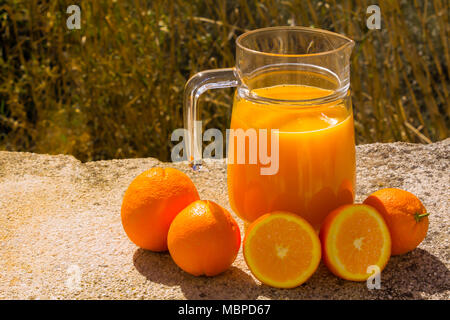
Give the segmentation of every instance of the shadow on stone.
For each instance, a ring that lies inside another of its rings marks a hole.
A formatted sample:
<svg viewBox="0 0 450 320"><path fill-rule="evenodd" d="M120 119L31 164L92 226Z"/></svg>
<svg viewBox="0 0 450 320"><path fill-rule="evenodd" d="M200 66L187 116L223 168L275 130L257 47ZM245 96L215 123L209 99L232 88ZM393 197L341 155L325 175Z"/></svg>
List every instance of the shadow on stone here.
<svg viewBox="0 0 450 320"><path fill-rule="evenodd" d="M173 261L168 252L154 252L138 248L133 255L133 263L136 269L150 281L170 286L178 285L182 279L181 271Z"/></svg>
<svg viewBox="0 0 450 320"><path fill-rule="evenodd" d="M259 290L257 289L257 285L251 276L236 267L232 266L222 274L214 277L208 277L204 276L198 277L193 276L184 272L183 273L185 277L183 282L180 285L184 294L187 299L217 299L221 300L226 299L248 299L253 300L257 298L259 294Z"/></svg>
<svg viewBox="0 0 450 320"><path fill-rule="evenodd" d="M138 248L133 255L133 263L138 272L145 276L151 282L163 284L169 286L179 286L181 290L187 299L256 299L258 295L257 285L252 277L238 268L233 266L223 273L214 277L201 276L197 277L191 275L185 272L178 267L167 252L159 253Z"/></svg>
<svg viewBox="0 0 450 320"><path fill-rule="evenodd" d="M423 293L430 294L434 294L450 290L450 271L444 263L437 257L425 250L418 248L406 254L398 256L393 256L383 273L382 278L382 286L386 286L394 298L411 299L421 298Z"/></svg>
<svg viewBox="0 0 450 320"><path fill-rule="evenodd" d="M306 299L327 298L336 299L366 299L419 299L424 298L423 293L430 295L450 290L450 271L439 258L422 249L418 248L407 254L392 257L381 277L381 290L368 290L365 283L358 283L342 280L332 275L322 266L312 277L308 282L299 287L292 289L275 289L265 285L257 283L250 275L238 268L233 266L223 273L214 277L199 276L195 277L181 270L173 261L168 253L158 253L140 249L135 250L133 261L135 268L150 281L170 286L179 286L184 295L188 299L255 299L262 295L269 298Z"/></svg>

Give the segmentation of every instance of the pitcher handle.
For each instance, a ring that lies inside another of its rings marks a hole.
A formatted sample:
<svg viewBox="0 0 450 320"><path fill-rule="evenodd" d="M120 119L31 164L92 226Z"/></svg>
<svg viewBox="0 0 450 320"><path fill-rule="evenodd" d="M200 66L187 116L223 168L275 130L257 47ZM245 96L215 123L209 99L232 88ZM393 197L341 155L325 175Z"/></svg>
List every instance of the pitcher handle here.
<svg viewBox="0 0 450 320"><path fill-rule="evenodd" d="M202 159L202 154L201 150L202 146L201 128L198 122L199 118L198 109L198 100L201 94L210 89L214 89L234 87L239 86L239 78L235 68L225 68L221 69L206 70L198 73L191 77L186 84L184 92L184 126L187 132L186 143L187 160L195 167L201 165Z"/></svg>

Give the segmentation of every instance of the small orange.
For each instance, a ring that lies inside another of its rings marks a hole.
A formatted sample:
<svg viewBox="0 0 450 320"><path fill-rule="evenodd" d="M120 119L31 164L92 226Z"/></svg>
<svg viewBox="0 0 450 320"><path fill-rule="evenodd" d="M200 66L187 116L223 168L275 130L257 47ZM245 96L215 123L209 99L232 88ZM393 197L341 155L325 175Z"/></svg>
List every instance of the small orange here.
<svg viewBox="0 0 450 320"><path fill-rule="evenodd" d="M419 199L413 194L407 191L395 188L384 188L373 193L363 202L373 207L382 214L390 230L392 241L392 246L391 251L392 255L396 255L403 254L412 250L418 246L425 239L428 229L429 221L426 209Z"/></svg>
<svg viewBox="0 0 450 320"><path fill-rule="evenodd" d="M357 204L351 205L344 205L332 211L326 218L322 226L319 234L322 245L323 258L325 264L331 272L340 277L347 280L358 281L366 281L371 275L370 266L378 266L381 272L386 265L390 257L391 242L389 230L382 216L373 208L367 205Z"/></svg>
<svg viewBox="0 0 450 320"><path fill-rule="evenodd" d="M263 283L273 287L282 288L291 288L296 287L307 281L317 268L320 262L321 256L321 248L319 239L316 233L312 227L306 220L295 214L286 212L274 212L263 215L250 224L244 237L243 252L245 260L249 268L255 277Z"/></svg>
<svg viewBox="0 0 450 320"><path fill-rule="evenodd" d="M236 258L240 247L241 239L238 225L229 212L225 209L212 201L204 200L198 200L189 205L176 216L170 227L168 235L168 248L173 260L180 268L189 273L196 276L203 275L210 276L214 276L221 273L229 268Z"/></svg>
<svg viewBox="0 0 450 320"><path fill-rule="evenodd" d="M157 167L148 170L142 173L133 180L126 191L122 202L121 213L122 225L129 239L141 248L156 251L167 251L167 234L171 223L175 216L190 203L199 199L199 195L195 186L188 176L179 170L172 168L161 168Z"/></svg>

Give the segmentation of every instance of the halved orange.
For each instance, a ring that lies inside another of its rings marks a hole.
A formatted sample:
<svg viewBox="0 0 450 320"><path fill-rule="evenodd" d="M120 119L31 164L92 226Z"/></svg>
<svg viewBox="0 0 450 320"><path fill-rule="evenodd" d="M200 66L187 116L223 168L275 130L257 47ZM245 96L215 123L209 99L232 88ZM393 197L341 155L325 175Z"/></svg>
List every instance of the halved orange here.
<svg viewBox="0 0 450 320"><path fill-rule="evenodd" d="M391 239L389 230L382 216L373 208L367 205L359 204L353 204L339 207L330 213L326 218L321 228L319 237L321 241L324 262L331 272L340 277L347 280L358 281L366 281L371 275L373 270L371 266L377 266L382 271L386 265L390 257L391 251Z"/></svg>
<svg viewBox="0 0 450 320"><path fill-rule="evenodd" d="M263 283L273 287L282 288L292 288L300 285L310 278L317 268L320 262L321 256L321 248L320 241L315 231L307 221L299 216L292 213L284 212L274 212L263 215L250 224L244 237L243 254L246 262L249 268L255 277Z"/></svg>

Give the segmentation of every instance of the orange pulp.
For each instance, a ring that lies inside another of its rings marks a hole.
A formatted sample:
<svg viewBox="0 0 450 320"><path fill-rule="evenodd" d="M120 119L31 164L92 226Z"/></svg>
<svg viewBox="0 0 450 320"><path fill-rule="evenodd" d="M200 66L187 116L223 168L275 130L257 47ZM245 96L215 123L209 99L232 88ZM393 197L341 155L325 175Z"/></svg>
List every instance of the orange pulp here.
<svg viewBox="0 0 450 320"><path fill-rule="evenodd" d="M286 211L295 213L306 219L315 229L319 229L321 224L328 213L340 205L353 203L355 180L355 146L352 110L349 97L311 106L298 106L283 104L246 99L235 94L231 124L231 129L257 129L267 129L267 154L270 154L272 141L270 129L278 129L279 146L278 171L271 175L261 175L261 168L270 166L259 161L254 164L249 163L249 139L245 140L246 163L237 163L237 143L234 143L234 155L230 156L230 143L227 171L227 179L229 198L232 209L242 218L250 223L263 214L275 211ZM299 100L322 98L332 93L332 91L316 87L297 85L281 85L253 90L258 96L272 99ZM260 146L258 137L258 155Z"/></svg>

